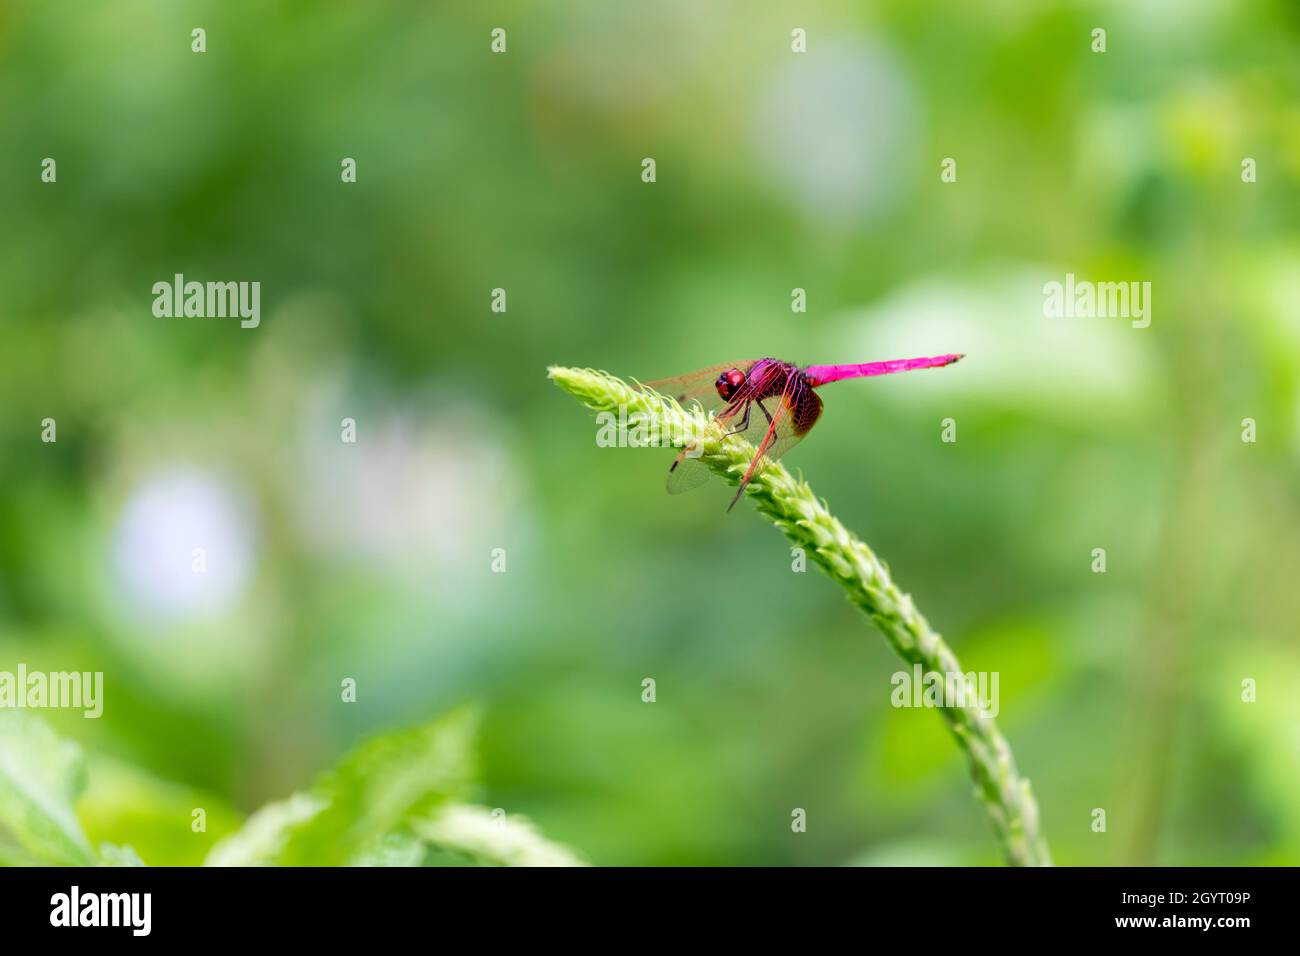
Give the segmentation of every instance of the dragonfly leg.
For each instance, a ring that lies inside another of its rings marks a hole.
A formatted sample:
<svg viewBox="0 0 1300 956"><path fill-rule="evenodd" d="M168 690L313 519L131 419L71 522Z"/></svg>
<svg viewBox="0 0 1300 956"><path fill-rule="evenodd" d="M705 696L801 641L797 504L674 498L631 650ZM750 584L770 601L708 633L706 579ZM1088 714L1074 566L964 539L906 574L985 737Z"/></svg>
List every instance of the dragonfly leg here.
<svg viewBox="0 0 1300 956"><path fill-rule="evenodd" d="M728 507L728 512L732 509L743 493L755 471L755 466L768 448L774 436L775 424L772 417L763 404L761 399L754 399L769 422L769 429L736 492ZM750 410L746 407L746 419Z"/></svg>
<svg viewBox="0 0 1300 956"><path fill-rule="evenodd" d="M725 433L724 437L744 432L748 428L751 405L753 403L746 403L742 419L739 425L734 429ZM764 410L764 415L768 414Z"/></svg>

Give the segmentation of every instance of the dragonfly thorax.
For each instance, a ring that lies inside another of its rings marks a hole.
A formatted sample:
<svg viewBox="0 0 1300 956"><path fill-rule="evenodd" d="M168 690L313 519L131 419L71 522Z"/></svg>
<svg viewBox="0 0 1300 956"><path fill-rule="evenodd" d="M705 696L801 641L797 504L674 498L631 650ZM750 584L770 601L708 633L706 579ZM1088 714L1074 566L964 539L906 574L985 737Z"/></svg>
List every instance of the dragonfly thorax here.
<svg viewBox="0 0 1300 956"><path fill-rule="evenodd" d="M725 401L730 401L746 380L745 374L738 369L732 368L722 373L718 378L715 384L716 389L720 397Z"/></svg>

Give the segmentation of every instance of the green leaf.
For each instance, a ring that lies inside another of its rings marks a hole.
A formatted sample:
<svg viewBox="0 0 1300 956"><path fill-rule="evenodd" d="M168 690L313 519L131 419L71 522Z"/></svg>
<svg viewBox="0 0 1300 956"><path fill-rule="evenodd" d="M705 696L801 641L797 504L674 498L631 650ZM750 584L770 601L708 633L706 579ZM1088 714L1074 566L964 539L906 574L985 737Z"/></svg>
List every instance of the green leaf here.
<svg viewBox="0 0 1300 956"><path fill-rule="evenodd" d="M320 866L382 863L394 859L410 859L407 851L394 855L385 840L415 819L426 816L443 804L463 798L474 779L473 742L477 719L471 711L458 711L424 726L381 734L361 744L305 793L265 807L250 817L243 828L214 847L207 861L211 865L301 865Z"/></svg>
<svg viewBox="0 0 1300 956"><path fill-rule="evenodd" d="M548 840L523 816L507 816L501 811L478 806L450 805L411 825L414 832L433 846L465 854L481 864L507 866L582 866L586 863L567 847Z"/></svg>
<svg viewBox="0 0 1300 956"><path fill-rule="evenodd" d="M326 805L324 800L306 793L297 793L284 800L265 805L248 818L241 829L220 841L212 848L205 861L205 866L261 866L274 865L280 862L290 836L296 828L313 819Z"/></svg>
<svg viewBox="0 0 1300 956"><path fill-rule="evenodd" d="M100 844L100 858L104 866L123 867L144 867L145 864L136 851L130 846L107 843Z"/></svg>
<svg viewBox="0 0 1300 956"><path fill-rule="evenodd" d="M0 713L0 823L24 854L41 863L59 865L93 865L96 860L75 813L74 804L85 783L84 763L80 749L74 744L61 739L42 721L18 710Z"/></svg>
<svg viewBox="0 0 1300 956"><path fill-rule="evenodd" d="M386 835L369 848L363 851L352 861L353 865L363 867L417 867L422 865L427 853L426 844L419 838L409 831L404 830Z"/></svg>
<svg viewBox="0 0 1300 956"><path fill-rule="evenodd" d="M468 711L459 711L424 726L383 734L362 744L317 783L312 792L324 800L327 806L291 831L281 862L285 865L345 865L407 821L466 793L474 778L473 744L478 718Z"/></svg>
<svg viewBox="0 0 1300 956"><path fill-rule="evenodd" d="M78 816L90 843L97 846L107 841L116 844L128 844L146 864L156 866L198 866L219 839L237 830L244 822L244 816L217 794L158 778L147 771L108 758L88 758L88 787L76 804ZM194 830L195 809L203 810L204 828Z"/></svg>

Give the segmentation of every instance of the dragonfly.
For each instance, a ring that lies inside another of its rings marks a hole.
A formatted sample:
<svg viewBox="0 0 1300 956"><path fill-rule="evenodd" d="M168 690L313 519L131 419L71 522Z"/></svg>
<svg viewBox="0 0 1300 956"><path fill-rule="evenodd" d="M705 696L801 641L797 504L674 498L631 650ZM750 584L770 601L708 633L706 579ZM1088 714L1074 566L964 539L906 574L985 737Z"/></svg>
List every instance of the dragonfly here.
<svg viewBox="0 0 1300 956"><path fill-rule="evenodd" d="M822 415L823 403L816 390L833 382L950 365L961 359L964 355L956 353L935 356L854 364L802 366L772 358L725 363L678 376L646 382L647 386L682 403L694 401L715 414L712 419L726 429L725 435L740 435L756 447L756 452L727 510L732 509L754 477L761 472L766 463L776 461L807 435ZM677 494L702 485L710 473L688 445L679 454L669 469L668 492Z"/></svg>

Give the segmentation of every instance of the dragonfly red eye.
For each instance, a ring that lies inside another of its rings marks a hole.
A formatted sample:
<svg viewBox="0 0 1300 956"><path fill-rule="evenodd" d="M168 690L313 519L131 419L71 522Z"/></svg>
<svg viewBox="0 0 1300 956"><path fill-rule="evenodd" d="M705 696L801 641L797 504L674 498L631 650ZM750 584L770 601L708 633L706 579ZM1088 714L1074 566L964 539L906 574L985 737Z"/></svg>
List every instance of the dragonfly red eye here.
<svg viewBox="0 0 1300 956"><path fill-rule="evenodd" d="M738 369L733 368L721 374L718 378L715 387L720 397L726 401L730 401L737 391L745 382L746 378L745 374Z"/></svg>

